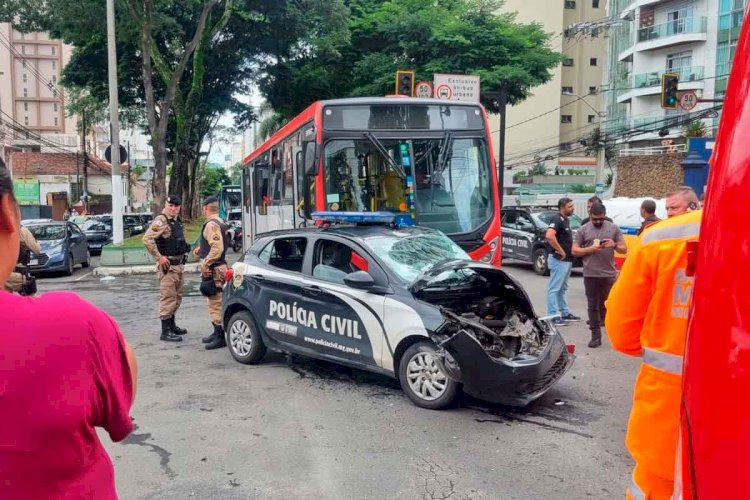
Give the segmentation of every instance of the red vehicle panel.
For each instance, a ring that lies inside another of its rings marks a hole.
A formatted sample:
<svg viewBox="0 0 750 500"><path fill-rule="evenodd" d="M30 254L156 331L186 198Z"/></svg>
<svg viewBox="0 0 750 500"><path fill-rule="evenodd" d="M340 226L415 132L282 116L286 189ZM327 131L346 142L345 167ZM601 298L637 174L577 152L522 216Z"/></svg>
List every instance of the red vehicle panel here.
<svg viewBox="0 0 750 500"><path fill-rule="evenodd" d="M683 499L699 499L744 498L750 491L750 469L747 465L750 446L750 263L750 163L750 19L746 16L729 79L720 127L712 158L707 197L700 237L684 370L679 481L681 479Z"/></svg>

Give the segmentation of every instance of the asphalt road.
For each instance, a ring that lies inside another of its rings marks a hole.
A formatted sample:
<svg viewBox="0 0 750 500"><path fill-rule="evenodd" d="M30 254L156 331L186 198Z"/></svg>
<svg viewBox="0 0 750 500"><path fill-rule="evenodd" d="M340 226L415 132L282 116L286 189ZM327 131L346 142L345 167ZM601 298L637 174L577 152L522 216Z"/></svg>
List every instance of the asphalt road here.
<svg viewBox="0 0 750 500"><path fill-rule="evenodd" d="M190 330L185 342L176 346L158 341L156 276L136 276L102 280L79 269L73 277L40 280L40 290L73 290L113 314L140 361L139 391L132 413L138 428L122 443L112 444L105 432L101 435L115 465L119 495L124 499L248 498L367 499L541 499L622 498L633 466L623 443L638 361L613 352L606 340L603 348L588 350L585 323L564 327L565 340L576 343L578 359L570 372L545 396L525 409L497 406L464 397L457 408L445 411L429 411L414 407L391 379L327 363L270 353L259 366L244 366L234 361L227 350L205 351L199 340L210 328L205 302L198 292L198 276L189 276L178 324ZM528 267L507 265L506 269L524 284L539 313L544 311L546 279L535 275ZM582 277L573 276L569 298L574 314L586 315Z"/></svg>

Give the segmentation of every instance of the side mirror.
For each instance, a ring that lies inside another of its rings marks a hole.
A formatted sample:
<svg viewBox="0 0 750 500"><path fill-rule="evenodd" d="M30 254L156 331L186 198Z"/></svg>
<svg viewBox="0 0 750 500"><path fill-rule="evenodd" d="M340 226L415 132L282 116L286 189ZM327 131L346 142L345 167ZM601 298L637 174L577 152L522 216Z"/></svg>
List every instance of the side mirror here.
<svg viewBox="0 0 750 500"><path fill-rule="evenodd" d="M348 274L344 278L344 283L348 286L352 288L363 290L367 290L372 288L375 284L373 277L366 271L358 271Z"/></svg>
<svg viewBox="0 0 750 500"><path fill-rule="evenodd" d="M317 147L316 143L312 142L308 142L306 145L304 159L304 168L306 175L313 175L318 172L316 168L317 166L316 158L317 156Z"/></svg>

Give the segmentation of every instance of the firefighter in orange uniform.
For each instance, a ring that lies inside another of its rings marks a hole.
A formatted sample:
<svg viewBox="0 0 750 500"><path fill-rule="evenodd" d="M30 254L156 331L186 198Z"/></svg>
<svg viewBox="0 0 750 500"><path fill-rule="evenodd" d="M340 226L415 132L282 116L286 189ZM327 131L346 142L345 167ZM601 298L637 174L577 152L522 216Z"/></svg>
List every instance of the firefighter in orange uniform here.
<svg viewBox="0 0 750 500"><path fill-rule="evenodd" d="M673 492L680 409L682 374L682 361L685 350L688 315L692 294L693 278L686 274L687 255L686 241L698 239L702 212L694 192L683 188L672 196L684 197L686 202L683 212L672 211L669 218L646 229L640 239L640 243L628 257L606 303L607 311L605 326L613 348L628 355L642 356L643 361L634 387L634 400L627 431L626 444L636 463L632 480L627 492L627 498L636 500L645 499L662 500L671 498Z"/></svg>

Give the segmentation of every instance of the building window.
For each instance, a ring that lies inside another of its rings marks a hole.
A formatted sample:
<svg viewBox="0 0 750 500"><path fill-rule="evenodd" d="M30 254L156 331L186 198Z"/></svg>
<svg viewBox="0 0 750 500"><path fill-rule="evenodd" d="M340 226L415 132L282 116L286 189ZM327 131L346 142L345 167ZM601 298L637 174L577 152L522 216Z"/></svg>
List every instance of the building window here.
<svg viewBox="0 0 750 500"><path fill-rule="evenodd" d="M26 47L27 46L23 45L22 44L21 49L22 54L26 54Z"/></svg>
<svg viewBox="0 0 750 500"><path fill-rule="evenodd" d="M30 125L29 124L29 120L28 116L25 116L24 121L26 126Z"/></svg>
<svg viewBox="0 0 750 500"><path fill-rule="evenodd" d="M668 71L680 74L680 80L688 80L690 75L689 73L692 63L692 51L684 51L679 53L669 54L667 56L667 63L666 67Z"/></svg>
<svg viewBox="0 0 750 500"><path fill-rule="evenodd" d="M24 111L28 111L28 103L26 102L24 102Z"/></svg>
<svg viewBox="0 0 750 500"><path fill-rule="evenodd" d="M23 68L26 68L26 59L22 59L22 64Z"/></svg>
<svg viewBox="0 0 750 500"><path fill-rule="evenodd" d="M58 126L58 117L54 117L54 125L57 126Z"/></svg>
<svg viewBox="0 0 750 500"><path fill-rule="evenodd" d="M58 104L56 103L54 103L53 108L54 108L54 112L58 112Z"/></svg>
<svg viewBox="0 0 750 500"><path fill-rule="evenodd" d="M588 115L588 123L594 123L595 121L596 116L594 115Z"/></svg>
<svg viewBox="0 0 750 500"><path fill-rule="evenodd" d="M572 58L567 58L563 60L562 65L565 66L570 67L574 66L574 59Z"/></svg>
<svg viewBox="0 0 750 500"><path fill-rule="evenodd" d="M590 86L589 89L589 94L591 94L593 95L598 93L598 88L595 86Z"/></svg>
<svg viewBox="0 0 750 500"><path fill-rule="evenodd" d="M565 9L575 9L576 7L576 1L574 0L565 0Z"/></svg>
<svg viewBox="0 0 750 500"><path fill-rule="evenodd" d="M566 151L570 151L572 147L570 143L568 142L564 142L566 143L560 143L559 146L559 150L562 152Z"/></svg>
<svg viewBox="0 0 750 500"><path fill-rule="evenodd" d="M57 77L56 75L52 75L52 83L57 83Z"/></svg>
<svg viewBox="0 0 750 500"><path fill-rule="evenodd" d="M55 72L56 70L56 61L53 60L52 63L52 68Z"/></svg>
<svg viewBox="0 0 750 500"><path fill-rule="evenodd" d="M28 91L26 87L25 89L24 87L23 92L24 97L28 97Z"/></svg>
<svg viewBox="0 0 750 500"><path fill-rule="evenodd" d="M561 123L572 123L572 115L561 115Z"/></svg>
<svg viewBox="0 0 750 500"><path fill-rule="evenodd" d="M57 97L58 91L57 93L57 89L53 89L52 94L53 92L53 97Z"/></svg>
<svg viewBox="0 0 750 500"><path fill-rule="evenodd" d="M562 94L565 95L572 95L573 93L573 87L567 86L563 86L562 89Z"/></svg>
<svg viewBox="0 0 750 500"><path fill-rule="evenodd" d="M56 48L57 47L53 46L52 45L51 50L52 55L56 55Z"/></svg>
<svg viewBox="0 0 750 500"><path fill-rule="evenodd" d="M23 83L27 83L27 74L24 73L22 76L22 79Z"/></svg>
<svg viewBox="0 0 750 500"><path fill-rule="evenodd" d="M597 66L598 64L598 59L594 57L595 58L590 58L590 66Z"/></svg>
<svg viewBox="0 0 750 500"><path fill-rule="evenodd" d="M592 0L592 8L596 9L599 8L599 0Z"/></svg>

